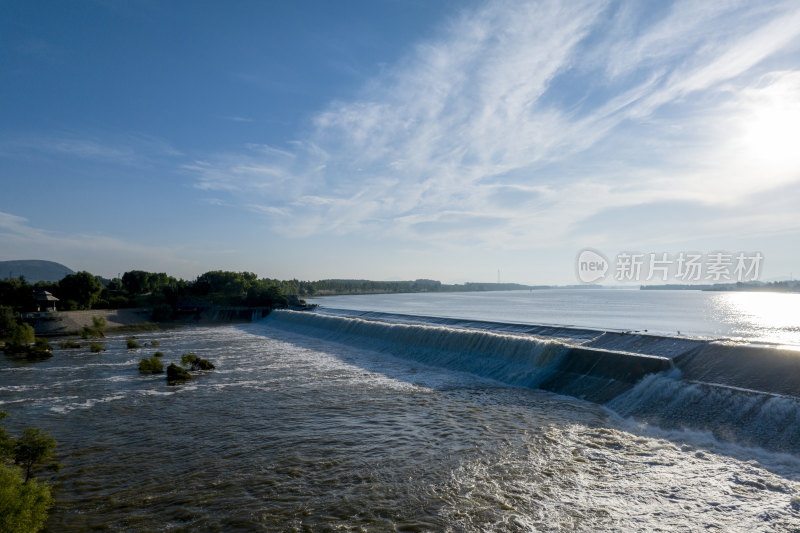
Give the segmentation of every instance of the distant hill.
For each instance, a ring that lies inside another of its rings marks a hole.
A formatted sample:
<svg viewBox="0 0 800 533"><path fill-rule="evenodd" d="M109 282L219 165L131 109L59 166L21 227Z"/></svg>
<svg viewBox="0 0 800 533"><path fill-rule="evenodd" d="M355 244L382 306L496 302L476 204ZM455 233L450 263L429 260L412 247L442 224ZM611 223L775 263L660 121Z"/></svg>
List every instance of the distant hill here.
<svg viewBox="0 0 800 533"><path fill-rule="evenodd" d="M69 274L74 274L75 272L69 268L59 263L42 260L15 260L11 261L0 261L0 279L24 277L29 283L35 283L39 281L59 281Z"/></svg>

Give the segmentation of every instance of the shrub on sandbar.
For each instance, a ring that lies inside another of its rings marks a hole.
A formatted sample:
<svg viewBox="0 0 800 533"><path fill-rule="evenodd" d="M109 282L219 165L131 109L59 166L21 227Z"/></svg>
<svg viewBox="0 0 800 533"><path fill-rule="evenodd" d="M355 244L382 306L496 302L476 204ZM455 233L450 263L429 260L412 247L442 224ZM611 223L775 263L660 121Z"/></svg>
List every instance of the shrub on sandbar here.
<svg viewBox="0 0 800 533"><path fill-rule="evenodd" d="M134 349L142 347L136 341L134 337L129 337L127 338L126 339L126 344L128 349Z"/></svg>
<svg viewBox="0 0 800 533"><path fill-rule="evenodd" d="M167 385L174 385L179 384L192 378L192 377L185 369L180 366L171 363L167 368Z"/></svg>
<svg viewBox="0 0 800 533"><path fill-rule="evenodd" d="M80 344L72 340L66 340L68 341L63 341L59 342L59 347L63 349L74 349L79 348L82 346Z"/></svg>
<svg viewBox="0 0 800 533"><path fill-rule="evenodd" d="M194 353L190 352L182 355L181 359L181 363L184 365L190 366L191 370L211 370L215 368L215 367L212 363L205 359L200 358Z"/></svg>
<svg viewBox="0 0 800 533"><path fill-rule="evenodd" d="M155 356L152 356L148 359L142 359L139 364L139 372L143 374L155 374L163 372L163 365L159 358Z"/></svg>

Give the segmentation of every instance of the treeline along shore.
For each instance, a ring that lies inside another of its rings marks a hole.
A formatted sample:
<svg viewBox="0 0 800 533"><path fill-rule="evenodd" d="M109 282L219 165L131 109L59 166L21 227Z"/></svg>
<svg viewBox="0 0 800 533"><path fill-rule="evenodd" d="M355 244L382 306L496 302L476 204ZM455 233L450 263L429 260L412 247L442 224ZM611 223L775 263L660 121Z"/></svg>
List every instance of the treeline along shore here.
<svg viewBox="0 0 800 533"><path fill-rule="evenodd" d="M24 320L33 325L38 335L55 335L72 333L91 323L92 318L102 316L111 328L133 328L137 325L194 322L226 322L259 318L276 308L310 308L303 298L313 296L357 294L514 290L540 288L532 286L510 283L482 283L444 284L436 280L419 279L412 281L381 281L334 279L314 281L284 280L261 278L252 272L209 271L190 281L176 278L165 273L132 270L114 279L106 279L84 271L68 274L58 281L29 282L22 276L0 280L0 315L6 316L5 322ZM0 324L0 338L12 326Z"/></svg>
<svg viewBox="0 0 800 533"><path fill-rule="evenodd" d="M257 311L262 316L274 308L305 307L305 302L298 297L299 286L265 279L259 280L255 274L220 271L208 272L191 281L178 279L163 273L132 271L110 280L83 271L67 275L58 281L39 281L31 284L23 277L0 279L0 315L7 317L0 322L0 330L10 315L18 321L23 320L35 327L37 334L48 335L73 333L90 324L93 317L102 317L110 327L121 329L174 322L250 320Z"/></svg>

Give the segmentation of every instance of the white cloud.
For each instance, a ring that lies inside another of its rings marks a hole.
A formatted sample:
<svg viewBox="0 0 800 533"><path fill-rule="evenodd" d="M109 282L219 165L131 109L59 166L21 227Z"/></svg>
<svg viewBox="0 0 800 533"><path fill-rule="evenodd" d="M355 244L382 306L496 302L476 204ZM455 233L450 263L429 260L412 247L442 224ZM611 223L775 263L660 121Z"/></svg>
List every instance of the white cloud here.
<svg viewBox="0 0 800 533"><path fill-rule="evenodd" d="M222 119L235 122L247 123L251 123L255 122L255 120L250 118L238 116L225 116L220 118L222 118Z"/></svg>
<svg viewBox="0 0 800 533"><path fill-rule="evenodd" d="M793 160L766 176L737 145L746 134L732 128L757 112L753 102L763 100L780 83L784 105L799 101L795 89L796 42L800 31L800 10L792 3L702 2L678 1L656 16L641 11L651 5L627 3L537 1L533 2L491 2L481 9L466 11L443 28L436 39L417 44L403 60L366 85L354 99L333 102L314 117L311 133L284 148L249 146L242 152L213 155L204 162L185 166L202 190L226 192L242 206L269 216L274 230L291 235L356 233L426 241L444 246L475 245L508 247L555 244L568 238L579 223L607 210L667 201L730 205L745 201L753 191L766 191L800 179ZM790 71L764 78L777 65Z"/></svg>

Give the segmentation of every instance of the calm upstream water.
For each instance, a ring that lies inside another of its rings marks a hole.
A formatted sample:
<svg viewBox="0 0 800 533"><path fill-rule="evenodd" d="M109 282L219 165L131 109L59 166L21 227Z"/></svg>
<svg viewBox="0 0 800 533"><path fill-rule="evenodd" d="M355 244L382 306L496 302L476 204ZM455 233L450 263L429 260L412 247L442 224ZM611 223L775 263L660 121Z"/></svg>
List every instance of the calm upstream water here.
<svg viewBox="0 0 800 533"><path fill-rule="evenodd" d="M461 318L549 325L573 326L622 331L639 330L662 335L738 339L800 346L800 293L629 290L625 289L551 289L528 291L404 294L324 297L308 300L326 307Z"/></svg>
<svg viewBox="0 0 800 533"><path fill-rule="evenodd" d="M456 324L401 324L387 319L276 312L262 321L236 326L196 327L137 335L139 343L160 341L160 347L126 350L123 335L105 338L106 353L92 354L87 350L58 350L49 361L29 365L0 358L0 408L9 412L7 424L14 433L27 424L42 427L57 437L63 470L56 476L57 505L48 524L49 531L619 531L800 531L800 414L796 395L725 387L679 376L699 369L690 365L649 375L639 381L607 369L602 381L624 391L607 401L592 401L531 387L548 383L551 390L569 390L577 382L604 390L595 371L562 366L577 353L560 342L491 330L467 332ZM541 323L530 314L507 318L516 305L495 294L480 295L411 295L362 297L362 309L435 316L434 296L443 316L475 311L484 296L480 320ZM137 362L157 350L164 352L165 365L192 350L218 367L182 386L167 387L163 376L139 376ZM627 328L617 306L606 328L642 329L643 314L632 315ZM750 336L771 342L788 343L797 322L781 337ZM708 337L710 319L688 333ZM554 308L550 324L564 320L564 312ZM376 309L392 299L403 303L392 309ZM342 308L345 298L320 300ZM696 417L700 405L710 416Z"/></svg>

